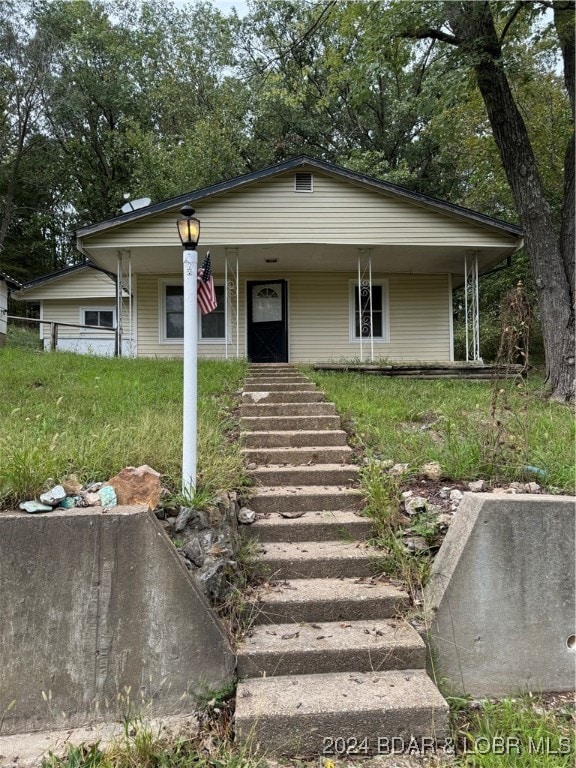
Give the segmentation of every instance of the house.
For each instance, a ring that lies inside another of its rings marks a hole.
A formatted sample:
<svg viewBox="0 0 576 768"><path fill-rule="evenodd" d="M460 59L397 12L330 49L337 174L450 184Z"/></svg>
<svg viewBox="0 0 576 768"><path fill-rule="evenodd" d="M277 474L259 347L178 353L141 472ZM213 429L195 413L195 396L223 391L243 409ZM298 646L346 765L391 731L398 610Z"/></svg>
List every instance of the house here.
<svg viewBox="0 0 576 768"><path fill-rule="evenodd" d="M14 298L39 305L40 313L39 333L45 349L50 349L55 341L59 350L109 356L115 353L117 317L117 293L115 275L109 274L86 263L80 263L54 272L23 284L17 292L13 292ZM125 293L122 304L122 314L126 327L130 328ZM123 344L123 354L131 354L131 348L128 333ZM58 326L55 334L54 325Z"/></svg>
<svg viewBox="0 0 576 768"><path fill-rule="evenodd" d="M6 340L8 307L8 296L9 292L20 288L20 283L2 271L0 271L0 346L4 345Z"/></svg>
<svg viewBox="0 0 576 768"><path fill-rule="evenodd" d="M343 359L447 362L453 360L452 297L454 287L465 284L470 328L470 359L478 359L478 278L518 250L522 244L522 231L514 225L303 155L274 166L136 210L84 228L77 233L77 246L88 261L118 276L131 303L133 354L166 358L183 355L182 249L175 224L183 204L191 204L200 220L199 263L210 250L218 308L200 319L198 345L199 355L214 358L245 356L256 362L327 362Z"/></svg>

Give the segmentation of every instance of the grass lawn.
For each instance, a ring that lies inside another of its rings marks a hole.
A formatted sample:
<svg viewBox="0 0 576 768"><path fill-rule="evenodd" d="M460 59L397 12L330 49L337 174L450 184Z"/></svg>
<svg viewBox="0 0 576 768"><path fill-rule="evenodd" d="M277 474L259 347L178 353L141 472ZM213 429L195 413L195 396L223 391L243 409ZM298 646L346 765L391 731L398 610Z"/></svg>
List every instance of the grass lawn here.
<svg viewBox="0 0 576 768"><path fill-rule="evenodd" d="M397 463L407 463L414 472L425 462L438 461L447 479L458 480L485 479L495 484L502 481L535 480L553 492L575 493L575 423L573 410L567 406L546 401L543 395L543 378L536 374L519 386L513 381L501 382L495 386L490 381L418 380L372 376L348 372L321 372L306 369L306 372L336 405L347 430L353 433L356 444L377 459L390 459ZM545 473L533 473L525 467L536 467Z"/></svg>
<svg viewBox="0 0 576 768"><path fill-rule="evenodd" d="M182 411L182 361L107 359L60 353L45 354L29 349L0 349L0 506L10 508L72 472L82 481L107 479L126 465L148 464L164 474L164 484L176 493L180 487ZM510 382L494 389L488 382L402 380L350 374L305 371L336 405L355 443L375 458L409 464L415 473L422 463L435 460L442 465L448 481L484 478L493 483L525 477L527 464L545 471L545 480L533 476L550 490L574 493L574 417L570 408L547 402L541 395L542 379L535 376L520 389ZM573 716L570 706L550 714L537 702L504 700L469 711L463 701L454 737L469 749L445 765L473 768L571 766L574 759L573 741L569 744L570 754L514 753L483 752L487 742L497 737L518 737L523 749L530 740L564 750L573 732ZM44 768L131 768L165 766L184 768L258 768L267 764L237 751L222 720L196 736L171 744L145 728L115 747L84 746L71 748L67 759L46 759ZM199 486L201 498L242 485L246 480L232 414L238 390L247 370L245 361L202 361L199 366ZM309 764L323 768L326 760Z"/></svg>
<svg viewBox="0 0 576 768"><path fill-rule="evenodd" d="M107 359L60 352L48 354L8 347L0 350L0 508L14 507L21 500L34 497L51 484L72 473L82 482L106 480L125 466L147 464L163 474L163 484L175 493L180 489L182 430L182 362L174 360L128 359ZM232 394L240 387L247 365L241 361L201 361L199 365L198 440L198 488L202 499L220 490L237 487L245 478L238 442L233 437L235 426L230 414L235 400Z"/></svg>

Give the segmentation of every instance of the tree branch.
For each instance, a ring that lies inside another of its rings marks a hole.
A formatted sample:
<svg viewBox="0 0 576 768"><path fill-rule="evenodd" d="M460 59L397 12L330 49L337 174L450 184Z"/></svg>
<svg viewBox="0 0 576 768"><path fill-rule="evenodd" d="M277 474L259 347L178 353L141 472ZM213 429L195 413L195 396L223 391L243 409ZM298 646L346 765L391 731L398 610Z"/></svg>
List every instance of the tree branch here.
<svg viewBox="0 0 576 768"><path fill-rule="evenodd" d="M454 35L443 31L431 28L420 28L422 29L401 33L399 37L413 39L432 39L444 42L454 46L458 46L461 44L461 40Z"/></svg>
<svg viewBox="0 0 576 768"><path fill-rule="evenodd" d="M509 29L513 23L517 16L520 11L526 4L523 0L519 0L513 10L505 25L499 38L499 41L501 44L504 40Z"/></svg>

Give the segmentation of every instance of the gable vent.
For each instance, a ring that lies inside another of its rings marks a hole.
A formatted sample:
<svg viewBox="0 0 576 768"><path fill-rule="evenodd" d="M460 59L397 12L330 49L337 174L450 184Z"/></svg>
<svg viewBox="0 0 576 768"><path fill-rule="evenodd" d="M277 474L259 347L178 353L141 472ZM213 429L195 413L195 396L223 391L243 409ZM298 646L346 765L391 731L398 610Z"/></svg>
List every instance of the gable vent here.
<svg viewBox="0 0 576 768"><path fill-rule="evenodd" d="M294 192L313 192L313 178L311 173L296 173L294 177Z"/></svg>

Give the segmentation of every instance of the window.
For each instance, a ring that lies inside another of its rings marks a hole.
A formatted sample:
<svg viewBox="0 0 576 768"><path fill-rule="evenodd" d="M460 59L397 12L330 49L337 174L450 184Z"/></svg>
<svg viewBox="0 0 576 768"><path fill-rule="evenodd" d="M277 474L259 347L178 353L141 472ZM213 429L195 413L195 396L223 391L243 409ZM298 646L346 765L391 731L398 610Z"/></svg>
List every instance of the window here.
<svg viewBox="0 0 576 768"><path fill-rule="evenodd" d="M201 315L200 330L200 338L205 340L210 339L225 339L225 290L223 285L219 286L215 284L215 292L217 303L216 309L206 315Z"/></svg>
<svg viewBox="0 0 576 768"><path fill-rule="evenodd" d="M388 341L388 287L386 281L373 281L371 287L367 284L361 284L360 296L357 283L350 282L350 335L351 341L357 341L361 338L370 339L370 302L372 306L372 337L381 341Z"/></svg>
<svg viewBox="0 0 576 768"><path fill-rule="evenodd" d="M111 309L82 309L82 325L100 326L113 329L115 325L115 310Z"/></svg>
<svg viewBox="0 0 576 768"><path fill-rule="evenodd" d="M160 282L160 314L161 320L160 339L161 343L181 343L184 335L184 300L182 283L174 283ZM217 301L217 308L207 315L201 315L199 309L198 330L199 341L223 341L225 337L226 322L225 313L225 289L223 285L215 285L215 293Z"/></svg>

